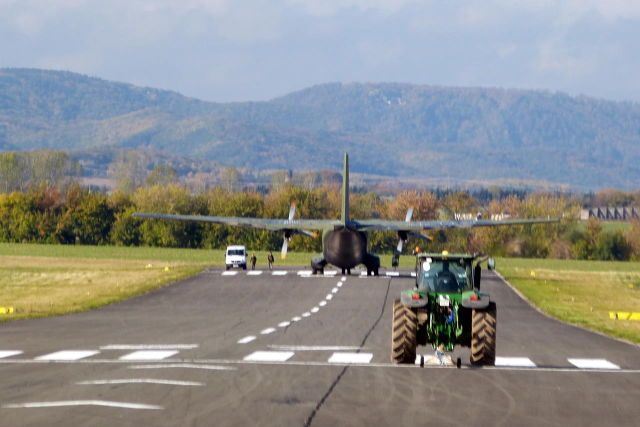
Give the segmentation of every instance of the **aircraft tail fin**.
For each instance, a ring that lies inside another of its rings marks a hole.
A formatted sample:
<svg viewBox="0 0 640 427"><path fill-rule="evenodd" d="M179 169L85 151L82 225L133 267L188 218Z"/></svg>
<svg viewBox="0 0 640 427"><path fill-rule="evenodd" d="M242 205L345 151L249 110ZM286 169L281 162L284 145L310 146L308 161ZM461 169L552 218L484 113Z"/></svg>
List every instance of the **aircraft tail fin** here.
<svg viewBox="0 0 640 427"><path fill-rule="evenodd" d="M346 152L344 155L343 173L342 188L342 203L341 218L341 222L346 225L349 221L349 164L348 155Z"/></svg>

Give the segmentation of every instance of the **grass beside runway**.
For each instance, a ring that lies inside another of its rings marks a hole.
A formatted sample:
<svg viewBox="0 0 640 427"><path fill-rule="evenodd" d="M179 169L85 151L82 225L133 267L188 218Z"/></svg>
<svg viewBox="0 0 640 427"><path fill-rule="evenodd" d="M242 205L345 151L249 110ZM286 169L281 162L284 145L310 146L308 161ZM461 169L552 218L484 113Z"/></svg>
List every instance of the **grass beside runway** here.
<svg viewBox="0 0 640 427"><path fill-rule="evenodd" d="M614 262L534 259L497 259L497 270L533 303L545 312L560 320L634 342L640 344L640 321L610 319L609 312L640 312L640 262Z"/></svg>
<svg viewBox="0 0 640 427"><path fill-rule="evenodd" d="M168 284L196 274L209 266L224 267L224 250L182 249L139 247L89 246L0 243L0 307L13 307L14 312L10 314L0 314L0 322L11 320L59 315L88 310L143 294ZM312 254L291 252L285 261L279 260L279 253L273 252L276 259L275 267L294 266L308 268ZM267 251L255 251L258 261L257 268L266 269ZM400 263L405 268L413 266L414 258L410 256L403 256ZM390 265L390 256L382 256L383 267Z"/></svg>

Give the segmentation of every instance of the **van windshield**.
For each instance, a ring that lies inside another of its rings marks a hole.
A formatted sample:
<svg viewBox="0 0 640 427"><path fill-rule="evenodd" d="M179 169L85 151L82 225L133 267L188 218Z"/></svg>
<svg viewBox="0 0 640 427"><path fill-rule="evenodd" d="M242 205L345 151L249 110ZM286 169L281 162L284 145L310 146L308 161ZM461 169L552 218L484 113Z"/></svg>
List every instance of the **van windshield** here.
<svg viewBox="0 0 640 427"><path fill-rule="evenodd" d="M230 249L227 251L227 255L232 255L243 256L245 255L245 251L241 249Z"/></svg>

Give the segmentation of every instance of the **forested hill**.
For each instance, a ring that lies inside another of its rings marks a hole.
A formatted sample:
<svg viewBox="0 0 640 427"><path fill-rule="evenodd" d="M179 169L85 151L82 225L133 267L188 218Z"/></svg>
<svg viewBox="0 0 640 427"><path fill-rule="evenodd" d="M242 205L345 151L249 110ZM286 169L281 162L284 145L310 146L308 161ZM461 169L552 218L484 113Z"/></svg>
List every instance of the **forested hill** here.
<svg viewBox="0 0 640 427"><path fill-rule="evenodd" d="M397 84L327 84L316 86L266 102L228 103L209 103L185 97L177 93L105 81L67 72L18 69L0 69L0 150L54 148L76 151L98 147L155 148L171 154L216 160L223 164L262 169L285 168L301 169L340 168L341 151L350 151L354 171L372 174L422 178L446 179L452 183L465 180L525 180L564 183L583 188L617 187L637 188L640 178L640 105L546 92L487 88L454 88Z"/></svg>

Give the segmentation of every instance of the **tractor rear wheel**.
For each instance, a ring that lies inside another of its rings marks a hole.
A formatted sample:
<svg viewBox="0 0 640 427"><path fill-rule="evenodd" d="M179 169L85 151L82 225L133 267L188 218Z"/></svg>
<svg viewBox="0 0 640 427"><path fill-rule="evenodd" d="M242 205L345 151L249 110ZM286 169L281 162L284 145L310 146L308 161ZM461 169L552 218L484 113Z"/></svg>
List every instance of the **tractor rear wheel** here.
<svg viewBox="0 0 640 427"><path fill-rule="evenodd" d="M416 342L417 328L417 315L412 309L403 305L399 299L395 299L393 307L392 341L391 344L391 360L395 363L414 363L416 358Z"/></svg>
<svg viewBox="0 0 640 427"><path fill-rule="evenodd" d="M496 338L497 314L495 302L490 302L488 307L483 310L473 310L472 317L472 331L470 355L470 361L472 365L480 366L483 365L495 365L495 360Z"/></svg>

